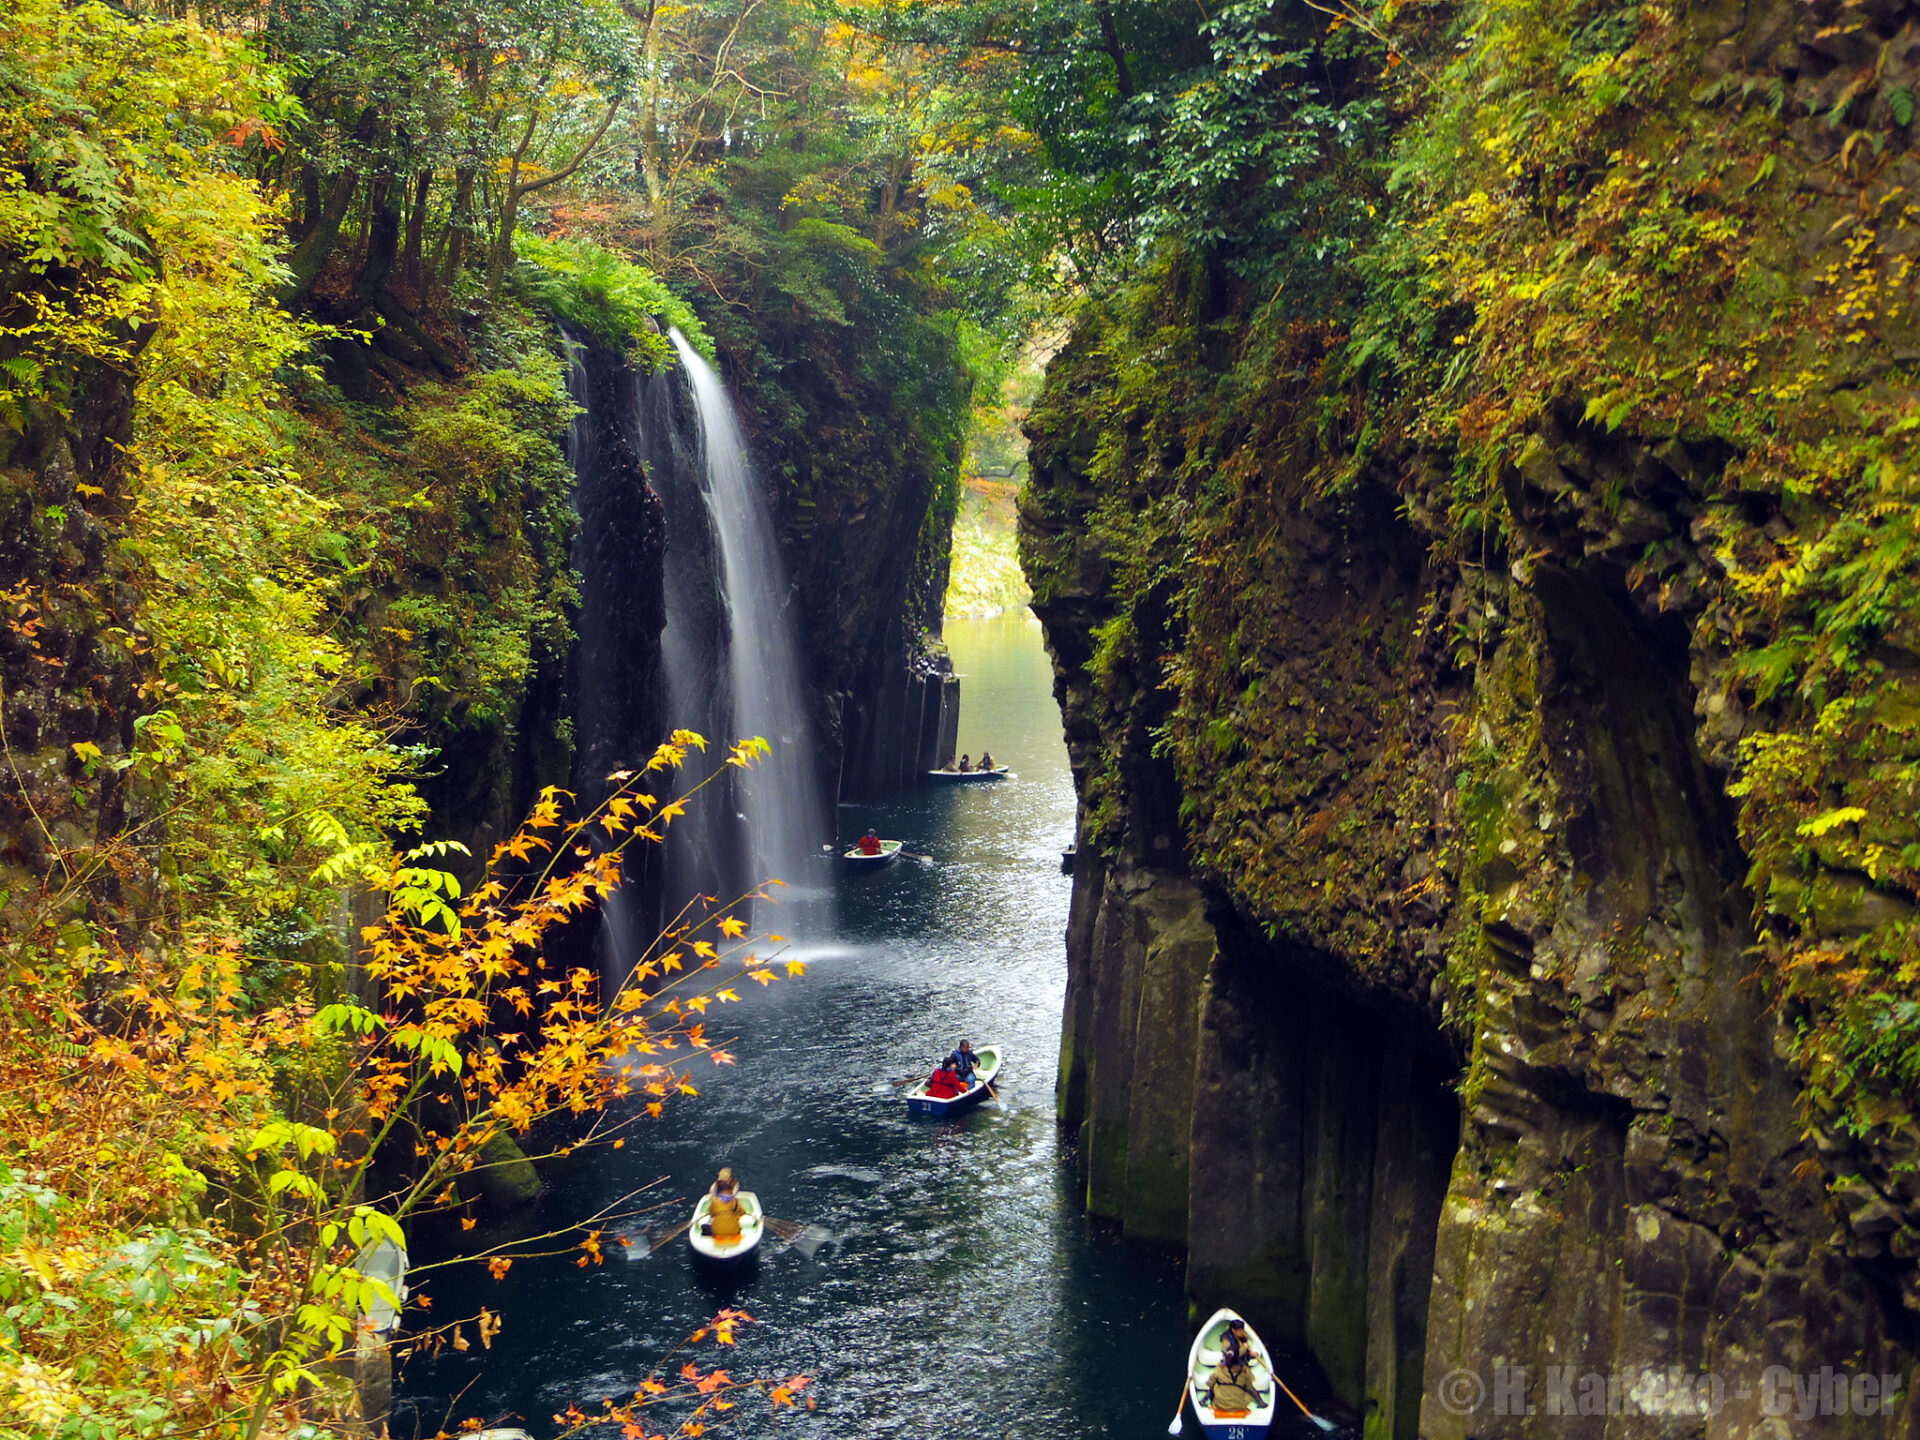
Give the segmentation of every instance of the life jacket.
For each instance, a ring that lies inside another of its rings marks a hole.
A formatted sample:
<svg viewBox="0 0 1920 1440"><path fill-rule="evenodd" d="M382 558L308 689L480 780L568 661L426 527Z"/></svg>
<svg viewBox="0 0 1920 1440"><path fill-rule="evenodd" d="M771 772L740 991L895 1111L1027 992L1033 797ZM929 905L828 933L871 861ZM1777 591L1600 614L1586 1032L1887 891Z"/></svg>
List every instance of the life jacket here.
<svg viewBox="0 0 1920 1440"><path fill-rule="evenodd" d="M864 855L879 855L883 848L881 843L875 836L866 836L861 839L858 846L860 853Z"/></svg>
<svg viewBox="0 0 1920 1440"><path fill-rule="evenodd" d="M1250 1368L1243 1362L1223 1361L1212 1373L1207 1388L1207 1403L1216 1413L1243 1414L1249 1412L1259 1403L1255 1378Z"/></svg>
<svg viewBox="0 0 1920 1440"><path fill-rule="evenodd" d="M741 1221L742 1207L737 1191L731 1194L717 1194L712 1197L709 1207L709 1231L714 1238L737 1237L741 1234Z"/></svg>
<svg viewBox="0 0 1920 1440"><path fill-rule="evenodd" d="M956 1048L948 1058L952 1063L964 1082L970 1079L977 1068L978 1057L977 1052L963 1052Z"/></svg>

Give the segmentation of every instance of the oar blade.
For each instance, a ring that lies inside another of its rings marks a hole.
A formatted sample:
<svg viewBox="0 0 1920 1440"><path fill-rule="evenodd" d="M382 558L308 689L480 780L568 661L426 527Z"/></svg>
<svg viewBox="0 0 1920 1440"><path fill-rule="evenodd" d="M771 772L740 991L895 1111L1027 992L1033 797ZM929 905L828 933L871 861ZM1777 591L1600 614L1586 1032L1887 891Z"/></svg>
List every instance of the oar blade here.
<svg viewBox="0 0 1920 1440"><path fill-rule="evenodd" d="M822 1226L769 1217L764 1222L768 1231L810 1260L814 1259L819 1248L840 1238Z"/></svg>
<svg viewBox="0 0 1920 1440"><path fill-rule="evenodd" d="M1183 1433L1183 1415L1177 1414L1169 1424L1168 1429L1169 1435L1177 1436Z"/></svg>
<svg viewBox="0 0 1920 1440"><path fill-rule="evenodd" d="M626 1252L630 1260L642 1260L658 1252L671 1242L683 1236L690 1227L691 1220L680 1223L663 1232L639 1231L627 1237L630 1242Z"/></svg>

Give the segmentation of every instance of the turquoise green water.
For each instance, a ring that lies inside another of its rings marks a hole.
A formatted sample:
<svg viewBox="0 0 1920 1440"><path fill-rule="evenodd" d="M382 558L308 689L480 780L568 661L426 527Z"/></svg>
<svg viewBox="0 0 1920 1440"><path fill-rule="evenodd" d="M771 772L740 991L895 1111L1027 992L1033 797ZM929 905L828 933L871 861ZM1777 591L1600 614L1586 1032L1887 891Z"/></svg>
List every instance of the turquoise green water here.
<svg viewBox="0 0 1920 1440"><path fill-rule="evenodd" d="M695 1273L682 1242L649 1257L578 1270L570 1257L518 1262L502 1284L465 1268L428 1281L437 1320L489 1306L507 1319L492 1347L409 1364L395 1434L431 1433L471 1416L552 1436L556 1411L631 1394L680 1340L725 1304L740 1304L757 1319L723 1357L733 1375L811 1373L818 1410L773 1416L751 1401L711 1434L1046 1440L1165 1434L1189 1343L1177 1260L1124 1243L1086 1220L1075 1203L1073 1170L1052 1117L1069 887L1058 860L1073 831L1073 795L1038 626L1024 614L948 624L948 640L964 685L960 747L990 750L1016 772L1009 782L928 789L890 805L841 809L840 833L850 841L871 824L926 857L857 877L826 866L813 882L836 887L837 935L805 947L809 975L754 994L729 1015L740 1065L699 1076L702 1093L620 1152L595 1152L556 1172L538 1209L505 1231L464 1236L490 1242L567 1223L656 1178L688 1207L720 1163L731 1163L772 1215L816 1226L833 1238L809 1258L795 1248L770 1254L735 1288ZM1007 1051L1001 1099L949 1123L910 1119L891 1080L924 1071L963 1035Z"/></svg>

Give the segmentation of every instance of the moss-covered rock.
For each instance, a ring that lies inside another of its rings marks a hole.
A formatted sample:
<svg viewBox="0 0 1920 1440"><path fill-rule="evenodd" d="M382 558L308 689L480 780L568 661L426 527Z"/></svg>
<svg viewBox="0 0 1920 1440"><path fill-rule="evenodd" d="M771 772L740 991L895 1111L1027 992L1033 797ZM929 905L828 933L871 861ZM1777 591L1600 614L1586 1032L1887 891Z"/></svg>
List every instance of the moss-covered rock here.
<svg viewBox="0 0 1920 1440"><path fill-rule="evenodd" d="M1535 1434L1524 1416L1453 1415L1412 1377L1505 1364L1618 1372L1658 1360L1757 1382L1758 1365L1900 1370L1910 1358L1920 1191L1911 1167L1914 881L1903 869L1916 749L1907 714L1920 584L1905 484L1913 397L1904 184L1912 109L1857 47L1905 66L1912 15L1897 5L1848 30L1831 10L1671 13L1487 4L1427 59L1448 81L1402 115L1395 153L1405 185L1365 259L1279 321L1204 280L1223 257L1165 249L1155 274L1087 305L1032 414L1032 482L1022 502L1022 551L1054 658L1081 803L1081 869L1201 890L1218 936L1191 1115L1190 1287L1207 1302L1240 1294L1308 1343L1373 1434ZM1071 1120L1115 1114L1098 1079L1122 1033L1075 1008L1135 963L1098 940L1120 910L1113 882L1076 886L1064 1103ZM1392 1142L1379 1095L1406 1082L1360 1061L1315 1085L1286 1069L1322 1044L1291 1016L1353 1006L1363 1037L1396 1035L1453 1082ZM1126 1195L1097 1180L1142 1134L1132 1126L1089 1131L1090 1199L1125 1217ZM1839 1418L1835 1433L1893 1434L1914 1415L1913 1411ZM1418 1154L1443 1155L1444 1184L1416 1184ZM1408 1234L1432 1236L1432 1285ZM1240 1013L1263 987L1279 1006Z"/></svg>

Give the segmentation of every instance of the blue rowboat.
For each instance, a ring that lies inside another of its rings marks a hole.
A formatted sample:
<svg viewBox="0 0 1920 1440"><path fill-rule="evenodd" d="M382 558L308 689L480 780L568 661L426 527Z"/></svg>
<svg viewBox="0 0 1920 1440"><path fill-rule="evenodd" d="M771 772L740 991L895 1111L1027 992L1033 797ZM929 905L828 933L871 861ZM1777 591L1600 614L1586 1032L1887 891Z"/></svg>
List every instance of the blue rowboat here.
<svg viewBox="0 0 1920 1440"><path fill-rule="evenodd" d="M997 1077L1002 1067L1002 1057L997 1047L988 1046L976 1050L975 1084L959 1095L944 1099L932 1097L926 1094L926 1080L921 1081L905 1092L910 1113L940 1117L958 1114L977 1106L988 1094L988 1084Z"/></svg>
<svg viewBox="0 0 1920 1440"><path fill-rule="evenodd" d="M1189 1358L1189 1396L1203 1434L1211 1440L1255 1440L1266 1435L1274 1419L1278 1392L1263 1343L1249 1324L1246 1333L1253 1357L1249 1367L1253 1373L1256 1403L1247 1410L1213 1410L1207 1403L1208 1383L1221 1358L1221 1344L1230 1321L1240 1318L1232 1309L1221 1308L1201 1328L1193 1341Z"/></svg>

